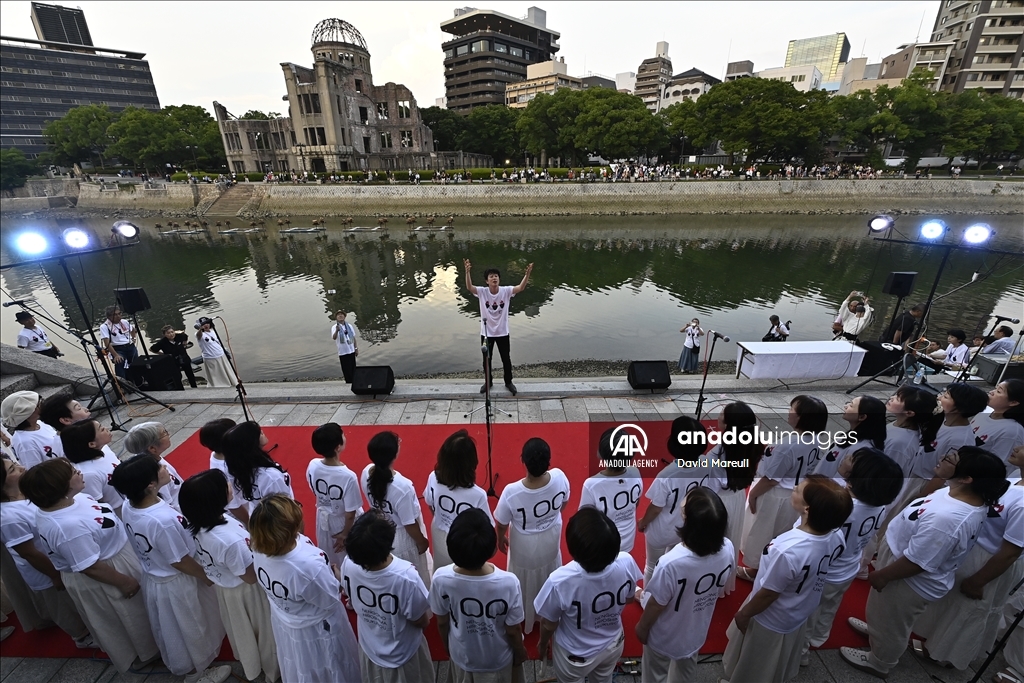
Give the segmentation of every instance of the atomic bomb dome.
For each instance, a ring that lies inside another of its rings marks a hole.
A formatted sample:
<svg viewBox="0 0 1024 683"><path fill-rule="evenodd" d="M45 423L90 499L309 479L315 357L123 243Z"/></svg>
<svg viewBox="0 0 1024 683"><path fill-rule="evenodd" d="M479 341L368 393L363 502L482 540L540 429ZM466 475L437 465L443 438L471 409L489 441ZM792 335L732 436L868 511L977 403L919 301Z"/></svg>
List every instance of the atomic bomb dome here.
<svg viewBox="0 0 1024 683"><path fill-rule="evenodd" d="M352 45L366 51L368 50L364 37L352 24L337 18L329 18L321 21L316 25L312 33L311 40L312 46L324 43L340 43Z"/></svg>

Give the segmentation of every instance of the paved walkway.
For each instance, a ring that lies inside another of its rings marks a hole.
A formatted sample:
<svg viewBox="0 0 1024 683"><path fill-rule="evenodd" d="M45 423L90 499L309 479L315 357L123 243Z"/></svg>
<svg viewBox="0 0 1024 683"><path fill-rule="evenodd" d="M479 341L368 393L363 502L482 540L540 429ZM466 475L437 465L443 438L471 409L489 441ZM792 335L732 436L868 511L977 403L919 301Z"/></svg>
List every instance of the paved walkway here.
<svg viewBox="0 0 1024 683"><path fill-rule="evenodd" d="M444 381L418 380L399 382L394 393L386 398L356 397L341 383L280 383L247 385L250 415L264 426L311 426L333 421L343 425L457 424L485 422L482 410L467 419L466 412L483 405L478 381ZM542 422L670 420L681 414L694 415L700 379L675 377L668 392L643 394L632 390L621 378L566 380L517 380L518 396L514 398L501 386L494 393L495 405L512 416L497 415L495 422ZM730 377L709 377L703 414L714 417L723 404L736 400L746 401L769 426L785 422L790 399L804 392L821 398L830 409L832 427L840 428L839 414L850 396L844 392L860 382L856 379L782 383L776 380L736 380ZM29 659L0 656L0 683L169 683L181 680L162 669L121 675L105 661L81 659ZM233 390L203 389L159 394L160 399L175 406L174 413L158 406L132 406L132 411L149 415L134 417L129 426L148 420L160 420L172 434L172 446L180 445L209 420L221 417L244 419ZM802 669L796 683L846 683L878 681L843 664L835 650L813 651L810 666ZM897 683L967 683L975 672L960 672L921 662L907 651L888 679ZM711 655L699 665L694 683L716 683L723 674L720 655ZM553 680L553 673L538 662L528 662L527 682ZM852 395L869 395L885 398L895 389L873 381ZM626 663L616 681L640 683L639 675L628 675L639 666ZM988 670L985 681L1005 666L1001 654ZM438 662L438 681L447 681L447 664ZM234 663L237 680L245 681L239 666ZM118 410L119 420L129 416L123 407ZM121 434L115 435L114 451Z"/></svg>

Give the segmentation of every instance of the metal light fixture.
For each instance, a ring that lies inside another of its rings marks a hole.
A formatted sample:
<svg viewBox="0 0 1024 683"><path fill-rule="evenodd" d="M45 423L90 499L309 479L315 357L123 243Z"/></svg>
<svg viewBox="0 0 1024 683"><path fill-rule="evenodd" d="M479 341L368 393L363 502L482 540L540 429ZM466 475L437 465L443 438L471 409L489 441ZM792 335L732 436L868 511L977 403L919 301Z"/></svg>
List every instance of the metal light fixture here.
<svg viewBox="0 0 1024 683"><path fill-rule="evenodd" d="M965 231L963 235L963 240L969 244L977 245L986 241L994 234L990 226L980 223L969 226Z"/></svg>
<svg viewBox="0 0 1024 683"><path fill-rule="evenodd" d="M127 240L138 240L140 231L138 227L129 221L117 221L112 227L111 232L117 237Z"/></svg>
<svg viewBox="0 0 1024 683"><path fill-rule="evenodd" d="M920 229L920 236L925 239L930 240L935 240L941 238L945 233L947 229L947 225L943 221L935 219L925 222Z"/></svg>
<svg viewBox="0 0 1024 683"><path fill-rule="evenodd" d="M17 251L25 255L34 256L41 254L49 248L48 240L41 234L37 232L24 232L16 237L14 241L14 245Z"/></svg>
<svg viewBox="0 0 1024 683"><path fill-rule="evenodd" d="M893 217L886 215L877 215L869 219L868 226L872 233L883 232L892 228L895 222Z"/></svg>
<svg viewBox="0 0 1024 683"><path fill-rule="evenodd" d="M84 230L80 228L74 227L63 230L61 239L68 248L78 250L88 247L90 243L90 235Z"/></svg>

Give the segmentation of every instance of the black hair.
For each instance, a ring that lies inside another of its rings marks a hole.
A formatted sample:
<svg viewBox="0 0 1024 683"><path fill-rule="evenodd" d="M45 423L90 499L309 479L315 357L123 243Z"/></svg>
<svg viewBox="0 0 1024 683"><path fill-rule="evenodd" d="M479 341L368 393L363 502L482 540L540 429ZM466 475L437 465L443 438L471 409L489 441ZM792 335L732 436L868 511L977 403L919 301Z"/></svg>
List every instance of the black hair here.
<svg viewBox="0 0 1024 683"><path fill-rule="evenodd" d="M738 491L746 489L753 483L760 460L765 450L751 437L749 444L723 444L725 459L730 462L746 462L747 466L725 466L729 491ZM727 428L735 430L737 436L741 433L749 433L753 437L757 421L754 411L743 401L735 401L725 406L723 410L724 421Z"/></svg>
<svg viewBox="0 0 1024 683"><path fill-rule="evenodd" d="M684 545L700 557L705 557L721 550L726 535L728 524L728 513L719 496L707 487L700 486L688 491L683 506L683 525L675 530Z"/></svg>
<svg viewBox="0 0 1024 683"><path fill-rule="evenodd" d="M70 419L72 415L69 405L75 398L71 393L58 393L44 399L40 407L40 411L39 420L54 428L56 431L60 432L66 427L61 421L62 417Z"/></svg>
<svg viewBox="0 0 1024 683"><path fill-rule="evenodd" d="M936 396L929 392L909 384L905 384L897 390L896 395L903 404L905 410L915 413L907 419L911 425L920 432L932 421L937 403ZM928 444L934 439L934 434L928 440ZM924 444L923 436L920 444Z"/></svg>
<svg viewBox="0 0 1024 683"><path fill-rule="evenodd" d="M375 507L381 507L386 500L387 487L395 478L390 468L397 456L399 448L399 441L396 433L385 431L372 436L367 445L367 451L370 459L374 466L368 477L367 494L370 503Z"/></svg>
<svg viewBox="0 0 1024 683"><path fill-rule="evenodd" d="M271 468L284 471L259 444L261 431L260 425L253 421L247 421L230 428L222 437L221 445L228 471L234 479L234 485L246 501L253 501L256 497L255 482L258 470L262 468Z"/></svg>
<svg viewBox="0 0 1024 683"><path fill-rule="evenodd" d="M495 555L497 544L497 536L493 525L484 511L478 508L471 507L460 512L452 523L447 536L447 549L450 557L456 566L470 570L478 570Z"/></svg>
<svg viewBox="0 0 1024 683"><path fill-rule="evenodd" d="M667 444L667 450L674 459L696 459L705 452L707 445L707 431L703 424L691 416L681 416L674 419L671 426ZM678 437L684 433L691 433L690 444L681 444Z"/></svg>
<svg viewBox="0 0 1024 683"><path fill-rule="evenodd" d="M187 522L187 527L194 536L202 530L211 530L215 527L227 523L224 513L228 503L227 478L220 469L210 469L192 476L182 483L178 496L179 507Z"/></svg>
<svg viewBox="0 0 1024 683"><path fill-rule="evenodd" d="M521 459L530 476L535 477L539 477L546 473L550 467L551 457L551 451L547 442L540 438L535 437L528 440L522 448Z"/></svg>
<svg viewBox="0 0 1024 683"><path fill-rule="evenodd" d="M476 469L478 465L478 457L475 443L466 429L461 429L448 436L439 449L434 471L437 482L450 488L472 488L475 484Z"/></svg>
<svg viewBox="0 0 1024 683"><path fill-rule="evenodd" d="M878 448L860 448L852 454L852 469L848 480L850 489L853 496L867 505L875 507L891 504L899 494L903 486L904 476L900 465Z"/></svg>
<svg viewBox="0 0 1024 683"><path fill-rule="evenodd" d="M849 436L856 439L856 443L862 443L866 446L872 446L880 450L884 449L886 437L886 413L885 404L877 398L872 396L859 396L858 415L864 415L865 419L849 432Z"/></svg>
<svg viewBox="0 0 1024 683"><path fill-rule="evenodd" d="M1015 378L1005 379L1002 383L1006 385L1006 393L1009 400L1018 402L1018 405L1007 408L1003 413L1004 418L1013 420L1024 426L1024 380Z"/></svg>
<svg viewBox="0 0 1024 683"><path fill-rule="evenodd" d="M345 439L342 427L336 423L331 422L322 425L316 428L312 434L311 439L311 445L313 450L319 455L325 458L334 457L336 449L344 444Z"/></svg>
<svg viewBox="0 0 1024 683"><path fill-rule="evenodd" d="M988 451L974 446L965 446L958 449L959 459L954 469L953 479L972 478L970 489L981 498L986 506L996 505L1009 486L1006 476L1006 466L1001 459Z"/></svg>
<svg viewBox="0 0 1024 683"><path fill-rule="evenodd" d="M987 407L988 399L987 393L977 387L965 383L955 382L948 385L946 389L953 401L956 409L963 418L969 419L981 412ZM932 452L934 448L933 444L940 429L945 419L945 414L941 412L932 416L930 420L921 428L921 444L926 452Z"/></svg>
<svg viewBox="0 0 1024 683"><path fill-rule="evenodd" d="M598 457L608 469L624 470L632 464L632 453L620 454L613 458L613 449L611 441L611 437L616 428L609 428L603 432L599 438L597 453Z"/></svg>
<svg viewBox="0 0 1024 683"><path fill-rule="evenodd" d="M1013 329L1005 325L1003 325L998 327L996 331L998 331L1002 333L1004 337L1011 337L1013 334Z"/></svg>
<svg viewBox="0 0 1024 683"><path fill-rule="evenodd" d="M201 445L205 448L217 453L221 453L223 436L228 430L237 425L235 421L228 418L219 418L206 423L199 429L199 440Z"/></svg>
<svg viewBox="0 0 1024 683"><path fill-rule="evenodd" d="M797 395L790 403L799 417L796 427L799 431L817 434L826 430L828 425L828 410L825 404L817 397L806 395Z"/></svg>
<svg viewBox="0 0 1024 683"><path fill-rule="evenodd" d="M948 330L947 335L952 336L958 339L962 343L968 337L965 331L959 328L955 328Z"/></svg>
<svg viewBox="0 0 1024 683"><path fill-rule="evenodd" d="M90 443L96 441L98 422L88 419L64 427L59 433L59 435L65 456L69 461L76 464L97 459L103 456L102 450L91 447Z"/></svg>
<svg viewBox="0 0 1024 683"><path fill-rule="evenodd" d="M356 518L346 540L346 547L348 555L351 560L365 569L379 565L386 560L391 552L393 546L396 530L395 523L374 508Z"/></svg>
<svg viewBox="0 0 1024 683"><path fill-rule="evenodd" d="M0 460L0 502L7 502L11 499L2 491L6 484L7 470L6 462L15 462L4 455Z"/></svg>
<svg viewBox="0 0 1024 683"><path fill-rule="evenodd" d="M923 313L926 309L926 305L922 303L918 303L911 307L909 310L913 312L919 312Z"/></svg>
<svg viewBox="0 0 1024 683"><path fill-rule="evenodd" d="M612 520L603 512L592 506L582 506L570 519L566 528L566 542L570 555L588 573L600 572L612 563L618 555L621 543L620 533Z"/></svg>
<svg viewBox="0 0 1024 683"><path fill-rule="evenodd" d="M803 498L808 508L807 524L816 532L823 533L831 531L838 528L847 520L853 509L853 503L851 493L831 478L818 474L810 474L804 479Z"/></svg>
<svg viewBox="0 0 1024 683"><path fill-rule="evenodd" d="M483 271L483 276L485 283L490 274L497 274L500 278L500 271L496 268L489 268Z"/></svg>
<svg viewBox="0 0 1024 683"><path fill-rule="evenodd" d="M150 485L158 480L160 465L150 454L144 453L132 457L116 466L110 478L110 482L116 490L133 504L141 502L146 496L146 490Z"/></svg>

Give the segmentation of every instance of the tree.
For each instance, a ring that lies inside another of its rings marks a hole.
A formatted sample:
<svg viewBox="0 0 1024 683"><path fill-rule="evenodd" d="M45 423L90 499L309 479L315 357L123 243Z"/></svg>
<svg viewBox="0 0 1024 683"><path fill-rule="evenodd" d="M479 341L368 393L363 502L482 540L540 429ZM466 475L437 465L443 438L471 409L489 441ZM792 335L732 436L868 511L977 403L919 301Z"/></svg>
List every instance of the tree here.
<svg viewBox="0 0 1024 683"><path fill-rule="evenodd" d="M458 137L463 133L466 127L466 121L464 117L449 109L434 106L420 109L420 115L424 124L432 130L435 145L439 150L451 151L456 149Z"/></svg>
<svg viewBox="0 0 1024 683"><path fill-rule="evenodd" d="M265 113L258 110L248 110L246 113L239 117L240 120L269 120L282 117L280 113L274 112Z"/></svg>
<svg viewBox="0 0 1024 683"><path fill-rule="evenodd" d="M563 88L551 94L538 94L521 113L517 124L517 128L522 146L532 154L541 156L543 163L552 157L566 158L570 166L575 165L577 157L585 157L586 151L577 147L575 139L576 133L576 121L583 109L585 100L582 91Z"/></svg>
<svg viewBox="0 0 1024 683"><path fill-rule="evenodd" d="M934 80L934 76L928 69L918 68L896 88L881 87L875 92L880 106L888 108L899 120L903 125L903 135L895 141L902 145L906 157L905 168L915 169L920 159L927 150L939 148L941 136L947 125L947 112L939 107L939 99L930 87Z"/></svg>
<svg viewBox="0 0 1024 683"><path fill-rule="evenodd" d="M496 165L507 159L518 163L522 150L516 130L516 123L519 116L519 110L510 109L502 105L489 105L482 107L474 108L466 118L466 127L457 140L458 149L492 156Z"/></svg>
<svg viewBox="0 0 1024 683"><path fill-rule="evenodd" d="M687 141L693 138L696 124L693 120L695 116L696 102L688 99L672 105L659 112L657 116L663 123L670 148L669 150L670 158L675 159L681 158L686 153Z"/></svg>
<svg viewBox="0 0 1024 683"><path fill-rule="evenodd" d="M226 159L218 125L216 121L205 108L193 105L167 106L160 111L169 119L168 137L163 146L173 158L167 159L165 163L183 164L194 161L198 168L215 169L226 163Z"/></svg>
<svg viewBox="0 0 1024 683"><path fill-rule="evenodd" d="M979 170L986 161L1024 152L1024 104L1019 100L987 94L977 88L954 95L943 94L944 100L941 105L947 114L947 124L941 137L944 147L944 154L951 160L958 155L979 160Z"/></svg>
<svg viewBox="0 0 1024 683"><path fill-rule="evenodd" d="M27 159L22 151L16 148L7 148L0 151L0 189L7 191L24 186L28 177L39 170L32 160Z"/></svg>
<svg viewBox="0 0 1024 683"><path fill-rule="evenodd" d="M161 167L169 155L168 141L171 132L170 118L162 113L134 107L129 107L122 111L117 121L110 125L108 133L114 141L108 149L108 153L130 163L136 168Z"/></svg>
<svg viewBox="0 0 1024 683"><path fill-rule="evenodd" d="M92 161L94 157L98 158L100 167L104 165L104 154L110 142L107 130L116 117L105 105L87 105L73 108L61 118L50 122L44 129L43 134L54 155L54 160L60 163L75 163L87 160Z"/></svg>
<svg viewBox="0 0 1024 683"><path fill-rule="evenodd" d="M605 88L594 88L582 91L583 107L573 126L575 130L574 141L577 148L586 150L589 154L611 160L655 154L666 146L667 139L662 122L651 113L641 99L628 94Z"/></svg>
<svg viewBox="0 0 1024 683"><path fill-rule="evenodd" d="M904 134L905 126L889 108L880 107L874 93L867 91L859 91L847 96L838 96L833 99L832 106L838 121L837 131L843 144L853 146L865 152L865 163L877 168L882 166L884 148L886 141L898 139Z"/></svg>

